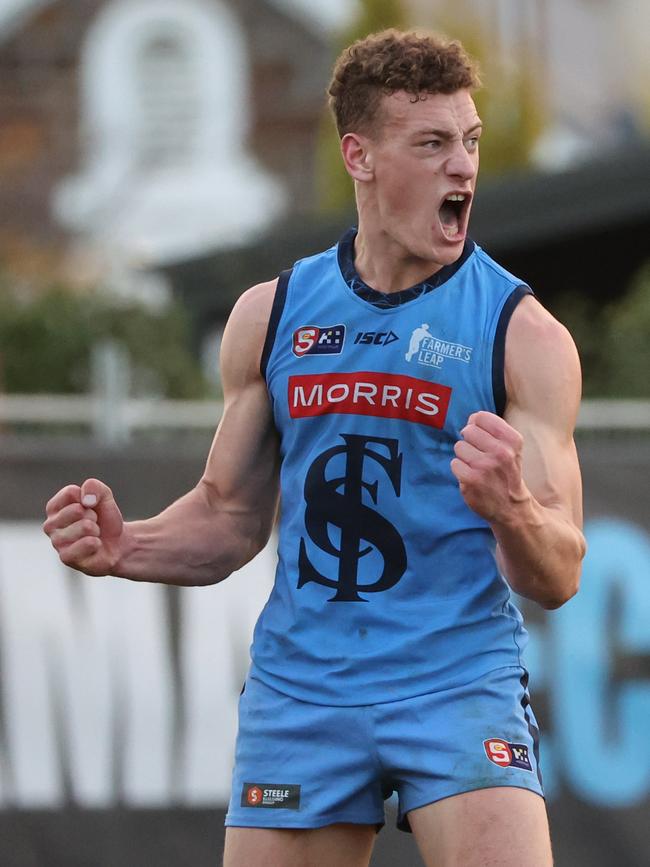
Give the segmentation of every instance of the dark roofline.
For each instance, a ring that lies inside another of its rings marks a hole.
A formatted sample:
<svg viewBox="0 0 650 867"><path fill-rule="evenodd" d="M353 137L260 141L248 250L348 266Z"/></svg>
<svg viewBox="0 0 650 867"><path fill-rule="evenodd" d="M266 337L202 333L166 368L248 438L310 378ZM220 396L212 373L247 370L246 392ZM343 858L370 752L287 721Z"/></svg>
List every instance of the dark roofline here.
<svg viewBox="0 0 650 867"><path fill-rule="evenodd" d="M583 251L586 246L600 251L602 237L617 232L627 243L618 254L612 249L612 257L629 256L630 232L650 238L650 146L614 152L607 158L557 173L523 173L480 182L470 225L471 236L497 258L505 257L504 265L526 277L528 263L532 263L533 277L538 269L535 256L544 259L544 249L566 253L567 244ZM164 265L159 269L170 278L175 292L201 317L217 318L226 316L241 293L251 285L271 279L296 260L331 246L348 226L354 224L357 215L349 213L334 218L318 219L293 218L275 226L268 235L251 245ZM647 246L636 253L639 262L650 256ZM558 283L554 272L553 283Z"/></svg>
<svg viewBox="0 0 650 867"><path fill-rule="evenodd" d="M478 191L472 217L472 232L480 242L506 250L516 246L546 243L568 235L580 235L592 231L650 219L650 146L645 145L613 152L607 157L558 173L524 173L486 182Z"/></svg>

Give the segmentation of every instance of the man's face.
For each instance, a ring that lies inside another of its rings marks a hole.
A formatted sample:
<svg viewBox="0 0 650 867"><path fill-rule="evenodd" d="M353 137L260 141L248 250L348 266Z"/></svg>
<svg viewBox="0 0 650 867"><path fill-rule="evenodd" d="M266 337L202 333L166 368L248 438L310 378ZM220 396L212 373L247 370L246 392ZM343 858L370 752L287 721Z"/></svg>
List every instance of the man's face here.
<svg viewBox="0 0 650 867"><path fill-rule="evenodd" d="M461 90L451 94L429 94L414 103L410 94L399 92L383 97L380 128L367 144L373 169L371 196L373 207L365 216L376 222L374 226L403 248L408 256L429 261L440 266L453 263L462 254L479 164L478 145L481 123L469 91Z"/></svg>

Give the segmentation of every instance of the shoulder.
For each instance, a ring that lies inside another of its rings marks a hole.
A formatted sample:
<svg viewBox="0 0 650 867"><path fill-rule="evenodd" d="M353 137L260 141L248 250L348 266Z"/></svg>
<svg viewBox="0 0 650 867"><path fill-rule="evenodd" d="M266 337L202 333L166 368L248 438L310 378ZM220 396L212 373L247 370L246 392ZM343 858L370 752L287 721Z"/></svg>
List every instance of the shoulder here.
<svg viewBox="0 0 650 867"><path fill-rule="evenodd" d="M253 379L260 376L260 361L268 329L270 317L278 281L278 277L270 281L255 285L242 294L234 306L225 329L221 349L221 360L222 376L229 378L230 374L234 373L247 379Z"/></svg>
<svg viewBox="0 0 650 867"><path fill-rule="evenodd" d="M245 291L236 302L229 318L229 324L236 326L242 324L258 327L268 323L268 321L278 282L278 278L258 284Z"/></svg>
<svg viewBox="0 0 650 867"><path fill-rule="evenodd" d="M508 330L507 339L513 346L523 342L527 344L531 352L542 351L550 351L555 355L559 354L571 360L577 361L577 351L572 337L567 328L561 323L532 295L527 295L520 300L513 312Z"/></svg>
<svg viewBox="0 0 650 867"><path fill-rule="evenodd" d="M505 371L507 404L525 406L532 411L550 418L559 413L576 418L581 392L581 373L578 352L569 331L557 320L532 296L523 297L513 312L506 335L505 358Z"/></svg>
<svg viewBox="0 0 650 867"><path fill-rule="evenodd" d="M261 337L263 342L267 328L278 282L278 277L273 280L255 285L241 295L234 306L227 323L226 331L229 335L236 334L238 338L249 343L257 341Z"/></svg>

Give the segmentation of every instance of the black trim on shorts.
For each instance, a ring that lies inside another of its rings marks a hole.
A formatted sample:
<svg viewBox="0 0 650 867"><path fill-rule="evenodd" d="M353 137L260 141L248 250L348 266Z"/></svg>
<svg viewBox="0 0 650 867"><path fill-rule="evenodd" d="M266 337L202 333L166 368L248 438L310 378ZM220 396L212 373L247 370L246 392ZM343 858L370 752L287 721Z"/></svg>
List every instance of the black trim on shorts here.
<svg viewBox="0 0 650 867"><path fill-rule="evenodd" d="M540 785L543 791L543 782L540 764L540 753L539 749L540 737L539 729L532 721L528 712L530 701L527 689L528 688L529 674L525 669L520 679L523 692L521 703L526 721L533 743L533 751L536 762L537 777Z"/></svg>
<svg viewBox="0 0 650 867"><path fill-rule="evenodd" d="M492 379L493 395L497 415L503 416L506 405L506 393L504 369L505 365L505 342L507 328L514 310L523 297L534 294L531 288L525 284L521 284L515 288L507 299L501 311L497 325L493 346L492 363Z"/></svg>
<svg viewBox="0 0 650 867"><path fill-rule="evenodd" d="M293 269L292 268L281 272L278 279L265 340L261 357L260 366L260 370L263 378L266 379L266 373L269 360L274 344L277 331L284 308L286 300L288 285Z"/></svg>

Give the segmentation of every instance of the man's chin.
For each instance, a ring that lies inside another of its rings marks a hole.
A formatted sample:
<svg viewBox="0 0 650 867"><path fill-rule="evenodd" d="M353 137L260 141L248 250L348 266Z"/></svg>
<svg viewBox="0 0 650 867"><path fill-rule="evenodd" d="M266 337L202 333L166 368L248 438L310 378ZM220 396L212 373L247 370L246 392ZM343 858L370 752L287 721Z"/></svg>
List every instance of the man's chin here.
<svg viewBox="0 0 650 867"><path fill-rule="evenodd" d="M447 238L444 243L434 243L432 259L441 266L445 266L454 264L462 254L464 246L464 237L456 241L452 242Z"/></svg>

